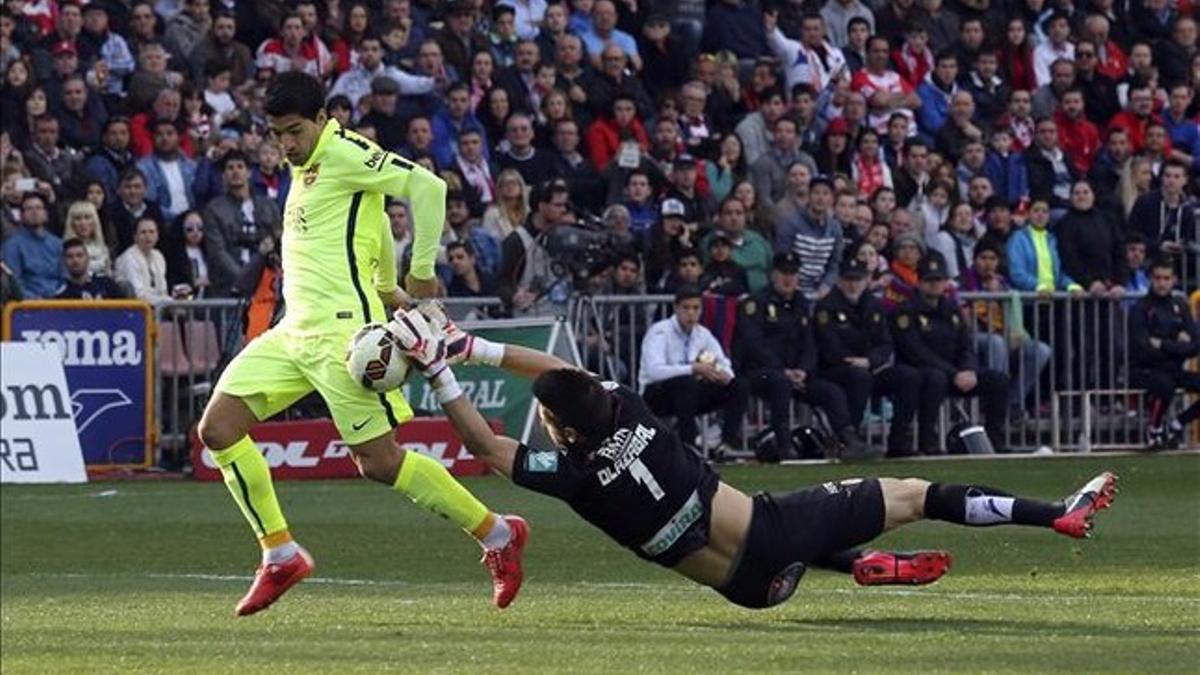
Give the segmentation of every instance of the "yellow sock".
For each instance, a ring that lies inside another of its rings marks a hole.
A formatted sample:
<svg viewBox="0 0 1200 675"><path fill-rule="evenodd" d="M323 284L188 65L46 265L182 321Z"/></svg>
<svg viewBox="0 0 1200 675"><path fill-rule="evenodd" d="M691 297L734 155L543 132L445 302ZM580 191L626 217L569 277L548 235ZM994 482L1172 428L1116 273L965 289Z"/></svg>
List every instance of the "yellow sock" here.
<svg viewBox="0 0 1200 675"><path fill-rule="evenodd" d="M258 538L264 549L286 543L292 539L275 494L268 464L249 436L245 436L230 447L220 451L209 450L223 475L225 484Z"/></svg>
<svg viewBox="0 0 1200 675"><path fill-rule="evenodd" d="M496 520L490 510L456 480L440 462L416 452L409 451L405 453L394 488L407 496L418 505L451 521L477 538L482 538L477 532L482 529L486 531L491 529L488 525Z"/></svg>

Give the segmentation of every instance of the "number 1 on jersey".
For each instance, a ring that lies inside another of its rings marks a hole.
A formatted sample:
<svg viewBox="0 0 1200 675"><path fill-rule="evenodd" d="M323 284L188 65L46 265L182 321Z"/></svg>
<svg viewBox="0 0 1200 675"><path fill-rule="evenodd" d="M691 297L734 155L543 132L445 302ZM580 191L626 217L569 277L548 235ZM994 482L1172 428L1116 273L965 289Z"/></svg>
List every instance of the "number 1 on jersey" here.
<svg viewBox="0 0 1200 675"><path fill-rule="evenodd" d="M660 501L665 495L665 493L653 475L645 464L639 459L635 459L629 466L629 471L630 475L635 481L644 485L650 492L655 501Z"/></svg>

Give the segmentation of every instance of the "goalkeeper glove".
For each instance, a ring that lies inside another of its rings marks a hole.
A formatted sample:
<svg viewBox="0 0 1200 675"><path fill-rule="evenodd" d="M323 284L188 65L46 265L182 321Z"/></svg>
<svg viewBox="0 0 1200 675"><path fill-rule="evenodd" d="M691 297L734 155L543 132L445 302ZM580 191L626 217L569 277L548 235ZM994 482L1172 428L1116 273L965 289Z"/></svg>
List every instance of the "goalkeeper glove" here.
<svg viewBox="0 0 1200 675"><path fill-rule="evenodd" d="M446 352L446 361L450 364L481 365L500 366L503 358L504 344L490 341L467 332L460 328L447 317L440 302L433 300L424 300L418 304L417 310L426 320L434 335L440 335L444 341Z"/></svg>
<svg viewBox="0 0 1200 675"><path fill-rule="evenodd" d="M402 351L409 360L421 373L437 393L440 401L444 403L457 398L462 392L446 360L446 345L443 339L432 329L423 315L416 310L397 311L389 327Z"/></svg>

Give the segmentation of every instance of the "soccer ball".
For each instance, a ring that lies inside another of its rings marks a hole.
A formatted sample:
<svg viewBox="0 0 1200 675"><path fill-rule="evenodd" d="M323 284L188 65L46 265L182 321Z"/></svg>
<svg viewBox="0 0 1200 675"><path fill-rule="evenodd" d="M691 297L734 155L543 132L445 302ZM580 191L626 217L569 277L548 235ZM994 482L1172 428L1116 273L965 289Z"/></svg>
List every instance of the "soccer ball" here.
<svg viewBox="0 0 1200 675"><path fill-rule="evenodd" d="M406 379L409 371L409 363L402 353L394 335L384 324L372 323L364 326L357 331L351 339L345 360L347 369L351 378L366 388L378 392L386 392L400 387Z"/></svg>

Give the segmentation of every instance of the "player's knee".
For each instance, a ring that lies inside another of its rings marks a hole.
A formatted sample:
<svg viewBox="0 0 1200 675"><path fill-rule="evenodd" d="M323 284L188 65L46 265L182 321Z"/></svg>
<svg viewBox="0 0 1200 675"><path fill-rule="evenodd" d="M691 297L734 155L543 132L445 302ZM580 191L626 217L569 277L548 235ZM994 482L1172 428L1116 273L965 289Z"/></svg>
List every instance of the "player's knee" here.
<svg viewBox="0 0 1200 675"><path fill-rule="evenodd" d="M354 456L361 476L369 480L389 485L395 484L403 456L403 450L394 445L390 448L378 449L368 453L356 452Z"/></svg>
<svg viewBox="0 0 1200 675"><path fill-rule="evenodd" d="M883 494L885 506L885 526L887 530L920 520L924 515L924 506L925 496L930 483L922 479L916 478L881 478L880 483Z"/></svg>
<svg viewBox="0 0 1200 675"><path fill-rule="evenodd" d="M222 425L215 417L211 409L207 409L200 420L197 430L198 436L206 448L215 451L223 450L234 444L241 436L235 438L226 425Z"/></svg>

